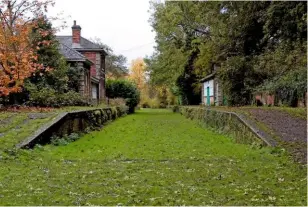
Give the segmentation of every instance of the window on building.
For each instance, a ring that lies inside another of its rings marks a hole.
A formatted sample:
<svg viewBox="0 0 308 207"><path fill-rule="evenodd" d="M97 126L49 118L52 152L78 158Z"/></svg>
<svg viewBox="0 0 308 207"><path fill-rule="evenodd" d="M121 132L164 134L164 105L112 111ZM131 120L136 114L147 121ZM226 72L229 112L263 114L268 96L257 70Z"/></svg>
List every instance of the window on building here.
<svg viewBox="0 0 308 207"><path fill-rule="evenodd" d="M100 77L101 63L101 56L98 52L96 55L96 77L99 78Z"/></svg>
<svg viewBox="0 0 308 207"><path fill-rule="evenodd" d="M92 84L92 99L97 99L97 85L96 84Z"/></svg>

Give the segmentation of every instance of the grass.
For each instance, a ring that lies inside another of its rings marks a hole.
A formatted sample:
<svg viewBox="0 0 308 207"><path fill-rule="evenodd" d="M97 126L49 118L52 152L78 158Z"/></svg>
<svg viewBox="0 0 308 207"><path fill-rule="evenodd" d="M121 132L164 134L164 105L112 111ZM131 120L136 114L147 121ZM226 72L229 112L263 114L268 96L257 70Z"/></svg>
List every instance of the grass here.
<svg viewBox="0 0 308 207"><path fill-rule="evenodd" d="M63 112L67 112L83 110L88 110L102 108L107 106L103 104L99 104L101 105L93 107L91 106L76 106L57 108L23 108L19 110L4 111L0 111L0 152L6 150L14 148L16 144L30 136L38 129L43 125L47 123L53 119L59 114ZM48 115L46 116L33 119L29 118L29 114L41 114L41 112Z"/></svg>
<svg viewBox="0 0 308 207"><path fill-rule="evenodd" d="M288 107L275 107L272 109L277 110L278 110L289 114L295 117L301 118L307 120L307 108L305 107L301 108L301 107L294 108Z"/></svg>
<svg viewBox="0 0 308 207"><path fill-rule="evenodd" d="M57 109L55 109L56 111L61 112L69 112L73 111L88 110L98 109L108 107L107 105L101 104L102 105L94 106L70 106L64 107Z"/></svg>
<svg viewBox="0 0 308 207"><path fill-rule="evenodd" d="M48 116L44 117L40 117L36 119L30 119L29 116L30 112L0 112L0 152L6 150L14 148L14 146L32 134L40 127L44 124L52 120L57 114L55 113L49 113Z"/></svg>
<svg viewBox="0 0 308 207"><path fill-rule="evenodd" d="M274 110L286 113L294 117L303 119L307 120L307 108L305 107L269 107L265 106L261 107L254 106L236 107L218 106L214 106L216 107L210 107L218 110L229 111L238 112L240 113L247 114L247 110L252 109L272 110Z"/></svg>
<svg viewBox="0 0 308 207"><path fill-rule="evenodd" d="M134 114L119 119L108 125L101 131L93 132L66 146L57 147L53 146L37 147L33 150L21 150L11 156L4 154L0 160L0 205L260 205L298 205L303 206L307 204L306 167L293 163L281 150L268 148L257 149L247 145L236 144L229 138L215 133L200 127L194 122L178 114L171 113L165 110L142 110Z"/></svg>
<svg viewBox="0 0 308 207"><path fill-rule="evenodd" d="M267 106L261 107L252 106L240 107L235 107L218 106L212 107L210 107L216 110L220 110L224 111L235 112L246 116L244 117L254 122L259 129L265 132L271 136L271 137L277 141L279 147L285 148L293 157L296 160L301 162L305 162L302 155L298 153L299 151L304 152L302 151L306 151L307 146L306 142L299 141L289 142L283 141L279 135L267 124L259 120L258 119L256 114L253 114L249 111L252 109L259 109L273 111L278 111L282 113L285 113L293 117L298 119L307 120L307 108L297 107L298 108L288 107L265 107Z"/></svg>
<svg viewBox="0 0 308 207"><path fill-rule="evenodd" d="M110 105L104 103L100 103L100 104L92 106L69 106L63 107L56 109L54 109L58 112L69 112L73 111L88 110L100 109L102 108L118 106L119 105L114 104L110 104Z"/></svg>
<svg viewBox="0 0 308 207"><path fill-rule="evenodd" d="M9 130L10 130L23 122L27 117L27 115L23 113L22 114L14 113L3 113L2 111L1 115L2 115L1 119L4 121L1 122L0 129L0 133L3 133ZM2 118L3 116L3 119Z"/></svg>

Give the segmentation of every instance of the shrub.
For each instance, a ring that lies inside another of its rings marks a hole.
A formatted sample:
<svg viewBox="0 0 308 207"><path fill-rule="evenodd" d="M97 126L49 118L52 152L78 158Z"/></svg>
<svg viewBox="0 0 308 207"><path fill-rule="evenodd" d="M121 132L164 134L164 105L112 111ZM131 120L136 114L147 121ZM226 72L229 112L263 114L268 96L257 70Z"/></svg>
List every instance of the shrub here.
<svg viewBox="0 0 308 207"><path fill-rule="evenodd" d="M160 102L158 98L156 97L152 99L148 99L147 104L148 102L149 108L154 108L152 109L159 108L160 108Z"/></svg>
<svg viewBox="0 0 308 207"><path fill-rule="evenodd" d="M108 105L111 106L125 106L126 104L126 103L125 99L121 98L115 98L113 99L108 99Z"/></svg>
<svg viewBox="0 0 308 207"><path fill-rule="evenodd" d="M145 102L141 104L141 107L144 108L150 108L150 104L149 106L148 102Z"/></svg>
<svg viewBox="0 0 308 207"><path fill-rule="evenodd" d="M90 104L78 93L74 91L70 91L66 93L64 93L57 95L57 101L60 106L85 106Z"/></svg>
<svg viewBox="0 0 308 207"><path fill-rule="evenodd" d="M106 87L106 93L108 98L124 98L126 102L126 104L129 108L129 113L133 113L140 100L140 94L137 88L134 83L131 82L126 80L107 80Z"/></svg>
<svg viewBox="0 0 308 207"><path fill-rule="evenodd" d="M57 146L65 146L69 144L69 142L64 138L60 138L56 136L53 136L51 139L51 144Z"/></svg>
<svg viewBox="0 0 308 207"><path fill-rule="evenodd" d="M79 139L82 134L74 133L69 134L71 135L64 135L63 137L53 136L51 138L51 144L57 146L64 146Z"/></svg>
<svg viewBox="0 0 308 207"><path fill-rule="evenodd" d="M171 106L173 112L179 112L179 106L177 105L173 105L175 106Z"/></svg>
<svg viewBox="0 0 308 207"><path fill-rule="evenodd" d="M44 88L40 90L37 89L33 84L33 88L28 88L29 92L29 98L28 105L39 106L45 107L46 106L58 106L57 103L56 92L54 89L48 88Z"/></svg>
<svg viewBox="0 0 308 207"><path fill-rule="evenodd" d="M116 120L114 119L118 118L118 113L117 109L112 107L111 110L111 115L113 120Z"/></svg>
<svg viewBox="0 0 308 207"><path fill-rule="evenodd" d="M39 90L35 85L31 84L27 88L29 92L29 100L27 104L27 105L45 107L51 107L72 106L83 106L88 105L87 101L78 93L73 91L69 91L66 93L62 93L58 94L54 89L50 88L43 88Z"/></svg>
<svg viewBox="0 0 308 207"><path fill-rule="evenodd" d="M159 108L166 108L168 106L164 103L162 101L159 105Z"/></svg>
<svg viewBox="0 0 308 207"><path fill-rule="evenodd" d="M67 139L69 142L73 142L79 139L80 138L80 134L74 133L70 134L68 137L67 135Z"/></svg>
<svg viewBox="0 0 308 207"><path fill-rule="evenodd" d="M140 104L139 104L141 108L158 108L156 107L152 106L155 104L152 104L156 101L156 97L152 98L147 97L143 97L141 100ZM157 105L158 107L158 104Z"/></svg>
<svg viewBox="0 0 308 207"><path fill-rule="evenodd" d="M119 116L123 116L127 114L128 110L128 106L124 106L126 105L122 106L124 105L120 106L117 106L116 108Z"/></svg>

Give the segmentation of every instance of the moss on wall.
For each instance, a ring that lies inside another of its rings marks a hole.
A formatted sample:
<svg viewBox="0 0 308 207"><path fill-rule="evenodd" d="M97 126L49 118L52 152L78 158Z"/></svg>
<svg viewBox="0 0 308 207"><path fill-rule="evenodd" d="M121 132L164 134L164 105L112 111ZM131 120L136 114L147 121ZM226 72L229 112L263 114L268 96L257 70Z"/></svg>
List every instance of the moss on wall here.
<svg viewBox="0 0 308 207"><path fill-rule="evenodd" d="M183 115L188 118L192 120L196 120L200 124L205 127L210 128L216 131L216 132L223 133L235 139L237 143L258 145L262 146L269 145L267 141L256 132L257 130L255 129L247 123L240 117L236 114L232 112L226 112L213 110L202 107L197 107L179 106L175 112L178 111Z"/></svg>
<svg viewBox="0 0 308 207"><path fill-rule="evenodd" d="M50 143L51 137L55 136L60 137L74 133L82 132L88 129L94 130L97 129L102 129L103 125L110 121L114 120L119 117L126 115L128 111L128 107L124 106L116 107L97 109L81 111L77 111L66 113L61 114L53 121L42 127L37 131L36 131L34 135L28 138L16 146L18 148L33 148L37 144L41 144L41 145Z"/></svg>

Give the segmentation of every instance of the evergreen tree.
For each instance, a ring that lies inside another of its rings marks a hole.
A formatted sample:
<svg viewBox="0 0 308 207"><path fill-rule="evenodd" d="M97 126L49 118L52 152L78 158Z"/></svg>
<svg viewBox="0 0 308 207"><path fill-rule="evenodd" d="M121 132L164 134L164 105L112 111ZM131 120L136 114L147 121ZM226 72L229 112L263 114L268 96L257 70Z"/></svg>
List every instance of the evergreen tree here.
<svg viewBox="0 0 308 207"><path fill-rule="evenodd" d="M64 57L60 54L59 49L59 44L55 36L54 31L50 22L43 18L39 22L38 27L33 30L32 40L35 44L34 45L42 43L47 40L50 43L46 45L42 44L41 45L38 50L38 58L37 62L44 65L43 69L35 73L29 78L28 85L29 87L29 83L36 86L38 90L45 88L50 88L54 90L58 93L65 93L68 89L68 78L67 74L68 74L69 67Z"/></svg>

